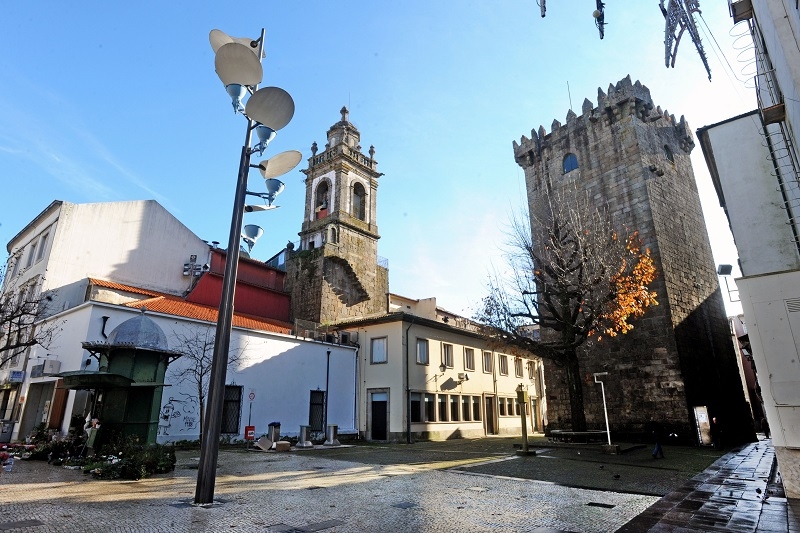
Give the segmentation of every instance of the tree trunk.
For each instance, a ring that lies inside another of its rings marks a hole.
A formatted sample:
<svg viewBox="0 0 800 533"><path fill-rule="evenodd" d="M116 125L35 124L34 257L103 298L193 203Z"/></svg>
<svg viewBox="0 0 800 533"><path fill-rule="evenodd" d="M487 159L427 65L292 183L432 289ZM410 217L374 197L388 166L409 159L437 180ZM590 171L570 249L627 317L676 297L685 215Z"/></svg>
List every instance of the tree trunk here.
<svg viewBox="0 0 800 533"><path fill-rule="evenodd" d="M565 354L566 358L565 370L567 375L567 381L570 400L572 431L586 431L586 423L581 374L576 350L573 348Z"/></svg>

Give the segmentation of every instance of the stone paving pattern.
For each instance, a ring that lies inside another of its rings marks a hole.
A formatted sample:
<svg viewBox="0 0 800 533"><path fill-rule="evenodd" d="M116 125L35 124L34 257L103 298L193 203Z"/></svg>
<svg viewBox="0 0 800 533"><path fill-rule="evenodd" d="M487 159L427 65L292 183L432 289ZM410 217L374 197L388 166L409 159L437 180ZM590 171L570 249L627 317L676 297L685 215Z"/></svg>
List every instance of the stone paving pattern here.
<svg viewBox="0 0 800 533"><path fill-rule="evenodd" d="M701 520L735 508L739 514L728 519L740 529L718 529L709 531L776 531L765 527L780 523L782 509L783 531L799 532L797 521L789 522L785 499L770 497L768 505L751 496L755 488L766 487L772 448L765 441L756 452L752 447L716 460L712 450L667 448L667 459L644 461L642 449L634 449L621 456L600 457L597 446L547 445L536 458L513 456L514 438L490 438L407 445L366 445L285 453L227 450L221 451L215 495L220 502L208 508L192 507L198 451L180 451L176 472L139 481L99 481L74 470L55 467L39 461L17 461L12 472L0 474L0 531L50 532L67 531L265 531L269 532L352 531L484 531L517 532L706 531ZM577 485L604 490L569 487L550 480L559 472L572 472ZM684 476L684 481L695 474L690 491L670 492L676 477ZM635 492L669 493L664 499ZM722 494L711 486L725 487L735 494ZM612 481L615 470L621 472L619 480ZM574 472L586 472L582 480Z"/></svg>

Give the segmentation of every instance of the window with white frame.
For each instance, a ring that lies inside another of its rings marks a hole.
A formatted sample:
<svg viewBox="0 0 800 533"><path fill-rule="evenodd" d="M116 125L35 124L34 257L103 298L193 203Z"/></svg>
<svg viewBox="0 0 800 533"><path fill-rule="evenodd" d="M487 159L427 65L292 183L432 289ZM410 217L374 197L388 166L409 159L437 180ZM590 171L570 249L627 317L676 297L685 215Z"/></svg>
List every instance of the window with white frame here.
<svg viewBox="0 0 800 533"><path fill-rule="evenodd" d="M424 422L433 422L436 420L435 395L427 393L424 396Z"/></svg>
<svg viewBox="0 0 800 533"><path fill-rule="evenodd" d="M472 419L475 421L481 421L481 396L473 396L472 399L472 410L473 408Z"/></svg>
<svg viewBox="0 0 800 533"><path fill-rule="evenodd" d="M38 248L38 253L36 259L36 263L42 260L44 256L48 237L49 237L49 233L44 233L39 241Z"/></svg>
<svg viewBox="0 0 800 533"><path fill-rule="evenodd" d="M499 410L498 408L499 413L497 413L501 416L506 416L506 405L505 398L499 398L499 406L498 404Z"/></svg>
<svg viewBox="0 0 800 533"><path fill-rule="evenodd" d="M419 337L416 341L416 361L418 364L422 364L426 365L429 364L428 349L428 339L419 339Z"/></svg>
<svg viewBox="0 0 800 533"><path fill-rule="evenodd" d="M529 360L527 363L528 378L531 380L534 380L536 376L535 371L535 366L533 361Z"/></svg>
<svg viewBox="0 0 800 533"><path fill-rule="evenodd" d="M492 367L493 359L491 351L484 351L482 359L483 359L483 373L492 373Z"/></svg>
<svg viewBox="0 0 800 533"><path fill-rule="evenodd" d="M523 370L522 359L520 358L515 358L514 360L515 372L515 376L520 378L523 377Z"/></svg>
<svg viewBox="0 0 800 533"><path fill-rule="evenodd" d="M464 350L464 369L467 371L475 371L474 353L474 349L465 347Z"/></svg>
<svg viewBox="0 0 800 533"><path fill-rule="evenodd" d="M371 358L370 360L371 364L378 364L387 363L387 338L385 337L371 339Z"/></svg>
<svg viewBox="0 0 800 533"><path fill-rule="evenodd" d="M454 364L453 359L453 345L444 343L442 345L442 362L445 366L452 369Z"/></svg>
<svg viewBox="0 0 800 533"><path fill-rule="evenodd" d="M450 421L460 421L459 404L459 395L450 395Z"/></svg>
<svg viewBox="0 0 800 533"><path fill-rule="evenodd" d="M505 355L500 354L498 357L499 363L499 373L502 375L508 375L508 357Z"/></svg>
<svg viewBox="0 0 800 533"><path fill-rule="evenodd" d="M471 396L465 396L467 395L461 397L462 415L462 421L471 421Z"/></svg>
<svg viewBox="0 0 800 533"><path fill-rule="evenodd" d="M418 423L422 421L422 394L417 392L412 392L410 395L410 421L413 423Z"/></svg>
<svg viewBox="0 0 800 533"><path fill-rule="evenodd" d="M438 422L444 422L448 421L447 394L440 394L437 396L438 412Z"/></svg>
<svg viewBox="0 0 800 533"><path fill-rule="evenodd" d="M28 268L32 266L36 253L37 248L37 244L35 241L33 244L32 242L30 249L29 248L29 253L26 264L26 268Z"/></svg>

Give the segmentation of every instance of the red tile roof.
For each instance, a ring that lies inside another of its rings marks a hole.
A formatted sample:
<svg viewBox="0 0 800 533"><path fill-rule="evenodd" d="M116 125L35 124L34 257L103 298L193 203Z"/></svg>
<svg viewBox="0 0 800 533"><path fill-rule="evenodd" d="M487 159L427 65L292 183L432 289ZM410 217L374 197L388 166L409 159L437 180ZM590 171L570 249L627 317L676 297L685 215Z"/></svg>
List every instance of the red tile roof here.
<svg viewBox="0 0 800 533"><path fill-rule="evenodd" d="M123 305L127 307L140 309L144 307L149 311L211 322L217 322L218 309L204 305L185 301L179 297L109 281L89 278L93 285L122 291L126 292L151 296L150 298L129 302ZM233 318L233 326L277 333L291 334L291 324L276 320L234 313Z"/></svg>

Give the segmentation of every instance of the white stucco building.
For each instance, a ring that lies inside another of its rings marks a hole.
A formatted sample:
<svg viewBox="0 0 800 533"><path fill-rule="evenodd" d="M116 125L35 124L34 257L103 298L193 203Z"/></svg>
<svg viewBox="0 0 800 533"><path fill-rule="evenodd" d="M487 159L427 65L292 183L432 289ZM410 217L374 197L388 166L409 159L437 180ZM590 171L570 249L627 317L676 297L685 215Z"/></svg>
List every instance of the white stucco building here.
<svg viewBox="0 0 800 533"><path fill-rule="evenodd" d="M800 125L800 47L800 11L793 0L740 0L730 3L733 21L749 30L753 38L753 59L758 110L698 130L698 136L721 204L725 209L737 247L742 275L737 281L762 397L787 497L800 498L800 218L800 160L796 132Z"/></svg>
<svg viewBox="0 0 800 533"><path fill-rule="evenodd" d="M541 360L512 355L487 344L472 322L437 307L435 298L417 300L389 294L388 311L383 314L340 322L334 325L345 338L357 338L361 348L359 355L360 374L358 396L362 399L358 416L361 433L369 440L385 440L412 442L421 438L439 440L453 438L520 434L522 406L516 401L519 386L529 395L525 417L528 433L542 432L546 421Z"/></svg>

